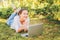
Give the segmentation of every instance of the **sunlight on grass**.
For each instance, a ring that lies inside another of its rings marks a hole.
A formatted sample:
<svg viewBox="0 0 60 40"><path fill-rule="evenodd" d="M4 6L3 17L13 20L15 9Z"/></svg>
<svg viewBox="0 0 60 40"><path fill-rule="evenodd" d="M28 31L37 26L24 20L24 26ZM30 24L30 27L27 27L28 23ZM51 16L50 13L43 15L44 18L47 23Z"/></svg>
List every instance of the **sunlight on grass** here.
<svg viewBox="0 0 60 40"><path fill-rule="evenodd" d="M7 19L4 19L0 18L0 22L4 22L5 24L6 20Z"/></svg>

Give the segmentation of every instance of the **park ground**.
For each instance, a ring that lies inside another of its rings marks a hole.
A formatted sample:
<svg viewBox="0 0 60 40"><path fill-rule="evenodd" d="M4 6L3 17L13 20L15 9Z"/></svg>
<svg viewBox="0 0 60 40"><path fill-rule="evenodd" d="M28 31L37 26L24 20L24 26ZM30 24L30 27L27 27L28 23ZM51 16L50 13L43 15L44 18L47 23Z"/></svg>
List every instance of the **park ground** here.
<svg viewBox="0 0 60 40"><path fill-rule="evenodd" d="M43 26L43 32L42 30L43 33L37 37L28 38L22 37L21 38L20 33L16 33L14 30L10 29L10 28L6 23L6 19L0 18L0 40L60 40L60 25L58 21L57 23L53 21L48 21L47 19L39 20L44 23Z"/></svg>

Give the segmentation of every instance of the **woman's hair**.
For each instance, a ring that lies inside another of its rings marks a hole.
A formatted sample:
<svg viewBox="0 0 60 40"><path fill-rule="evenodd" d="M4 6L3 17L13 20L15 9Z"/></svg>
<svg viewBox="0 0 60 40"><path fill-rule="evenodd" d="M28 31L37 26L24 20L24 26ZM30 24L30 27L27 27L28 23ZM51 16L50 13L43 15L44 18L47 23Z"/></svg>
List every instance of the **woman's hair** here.
<svg viewBox="0 0 60 40"><path fill-rule="evenodd" d="M19 10L18 15L22 14L22 11L27 10L27 11L29 10L23 8Z"/></svg>

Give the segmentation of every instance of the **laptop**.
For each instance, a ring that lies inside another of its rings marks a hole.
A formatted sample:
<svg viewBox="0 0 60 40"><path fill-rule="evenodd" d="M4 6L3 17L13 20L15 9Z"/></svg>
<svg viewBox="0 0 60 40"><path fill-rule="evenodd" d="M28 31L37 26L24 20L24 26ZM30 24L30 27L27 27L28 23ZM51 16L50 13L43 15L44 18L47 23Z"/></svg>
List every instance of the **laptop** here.
<svg viewBox="0 0 60 40"><path fill-rule="evenodd" d="M33 37L41 35L42 33L43 28L42 24L43 23L39 24L30 25L28 29L28 33L25 33L20 36L27 37Z"/></svg>
<svg viewBox="0 0 60 40"><path fill-rule="evenodd" d="M41 35L42 33L43 28L42 23L40 24L35 24L30 26L28 30L28 37L33 37Z"/></svg>

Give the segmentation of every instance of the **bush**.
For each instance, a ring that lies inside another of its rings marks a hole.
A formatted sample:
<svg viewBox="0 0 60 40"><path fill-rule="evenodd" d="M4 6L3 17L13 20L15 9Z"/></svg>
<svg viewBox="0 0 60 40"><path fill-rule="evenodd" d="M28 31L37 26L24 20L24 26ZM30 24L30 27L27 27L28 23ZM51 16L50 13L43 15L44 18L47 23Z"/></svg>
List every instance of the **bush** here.
<svg viewBox="0 0 60 40"><path fill-rule="evenodd" d="M60 11L60 6L57 5L54 5L54 4L50 6L50 5L47 5L46 7L40 9L31 9L31 8L28 8L29 11L29 15L30 17L34 17L36 13L36 15L40 13L41 15L43 15L43 16L47 16L48 19L54 19L54 20L57 20L57 19L60 20L60 16L59 15L60 13L58 13ZM0 9L0 17L2 17L2 18L8 18L11 14L13 12L13 9L11 7L8 7L8 8L2 8ZM23 8L22 6L21 8ZM57 12L55 13L55 12ZM56 16L56 15L58 15ZM57 16L58 16L58 17Z"/></svg>
<svg viewBox="0 0 60 40"><path fill-rule="evenodd" d="M8 18L11 14L13 11L11 7L7 8L4 8L0 9L0 17L4 18Z"/></svg>

